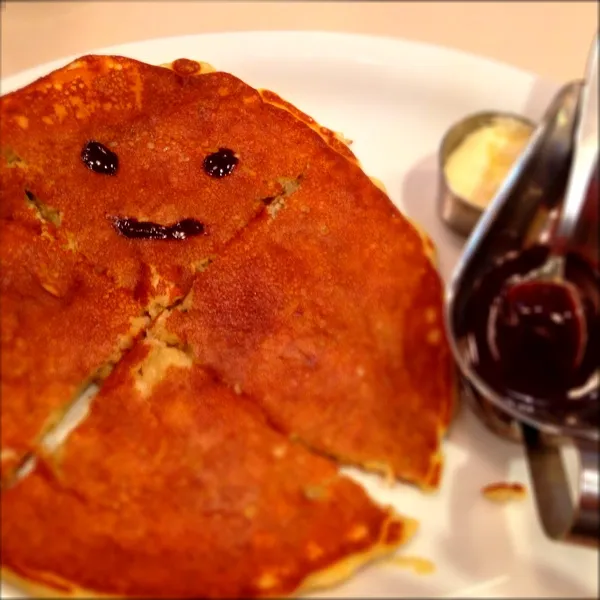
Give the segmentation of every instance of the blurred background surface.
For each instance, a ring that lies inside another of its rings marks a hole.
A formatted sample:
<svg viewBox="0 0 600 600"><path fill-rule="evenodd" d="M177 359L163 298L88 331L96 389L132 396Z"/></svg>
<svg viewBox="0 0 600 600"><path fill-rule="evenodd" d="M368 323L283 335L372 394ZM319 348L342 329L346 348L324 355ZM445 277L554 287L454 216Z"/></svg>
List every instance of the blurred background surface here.
<svg viewBox="0 0 600 600"><path fill-rule="evenodd" d="M593 35L598 26L598 5L596 1L532 2L322 2L318 1L302 2L275 0L264 2L236 1L205 2L183 1L90 1L42 2L7 0L0 15L1 75L6 76L48 61L110 45L151 38L194 33L241 30L306 29L339 31L399 37L451 47L499 60L559 82L582 75L587 52Z"/></svg>

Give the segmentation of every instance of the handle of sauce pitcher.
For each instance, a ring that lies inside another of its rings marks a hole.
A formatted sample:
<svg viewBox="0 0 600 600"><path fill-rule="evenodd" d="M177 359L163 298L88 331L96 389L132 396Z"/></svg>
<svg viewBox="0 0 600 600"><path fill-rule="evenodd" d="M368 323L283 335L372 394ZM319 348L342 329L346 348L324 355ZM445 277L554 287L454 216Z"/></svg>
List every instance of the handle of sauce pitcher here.
<svg viewBox="0 0 600 600"><path fill-rule="evenodd" d="M577 493L575 499L571 497L570 487L563 462L560 446L556 444L549 444L538 430L523 423L522 429L529 469L539 516L546 534L552 539L595 548L600 547L600 530L599 475L600 457L598 440L572 439L578 454L580 468Z"/></svg>

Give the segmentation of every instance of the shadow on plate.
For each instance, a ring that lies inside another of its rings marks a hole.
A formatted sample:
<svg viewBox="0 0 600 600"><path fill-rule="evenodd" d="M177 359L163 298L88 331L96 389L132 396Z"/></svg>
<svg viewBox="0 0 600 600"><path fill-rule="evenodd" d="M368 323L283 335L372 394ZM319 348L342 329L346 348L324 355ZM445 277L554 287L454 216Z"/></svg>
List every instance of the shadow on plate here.
<svg viewBox="0 0 600 600"><path fill-rule="evenodd" d="M451 531L446 535L440 537L440 552L449 568L470 580L476 572L478 579L497 578L511 564L513 551L504 517L498 508L482 498L481 488L489 482L507 480L510 462L517 454L514 446L508 444L497 438L482 425L462 400L448 434L449 450L461 455L451 461L461 466L446 471L441 485L449 490ZM465 239L446 228L437 212L438 158L435 154L421 159L409 170L404 179L401 192L401 205L407 216L425 227L438 251L439 269L445 279L449 278L462 249ZM493 539L495 562L489 559L489 541Z"/></svg>
<svg viewBox="0 0 600 600"><path fill-rule="evenodd" d="M449 434L448 441L453 450L463 454L462 462L441 482L448 489L450 521L451 525L447 534L440 537L440 552L446 562L462 576L472 579L474 575L479 579L496 579L512 567L514 551L505 509L484 498L481 492L482 488L490 483L510 480L510 464L521 455L518 447L495 436L483 425L464 403Z"/></svg>
<svg viewBox="0 0 600 600"><path fill-rule="evenodd" d="M426 231L433 241L438 251L438 265L443 277L447 280L450 275L459 256L465 240L447 228L438 216L437 207L438 167L437 155L431 155L419 160L406 174L402 183L400 204L403 212L412 220Z"/></svg>

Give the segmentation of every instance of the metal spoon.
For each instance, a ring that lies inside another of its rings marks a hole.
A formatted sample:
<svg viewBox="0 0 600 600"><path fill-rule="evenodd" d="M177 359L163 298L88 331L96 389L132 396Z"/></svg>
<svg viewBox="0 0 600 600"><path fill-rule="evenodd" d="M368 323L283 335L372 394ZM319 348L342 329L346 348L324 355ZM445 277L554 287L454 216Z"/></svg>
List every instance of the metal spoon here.
<svg viewBox="0 0 600 600"><path fill-rule="evenodd" d="M586 69L586 79L583 86L579 109L579 119L576 127L574 155L562 212L551 242L550 251L543 265L509 283L505 298L505 312L510 315L516 326L525 313L529 314L536 309L536 297L551 295L561 307L561 314L556 316L562 320L564 314L573 316L569 325L572 329L571 337L577 337L571 359L571 368L578 367L584 357L587 341L587 326L582 302L577 288L565 279L566 255L578 224L580 214L587 199L586 192L597 164L598 152L598 50L599 40L596 34L591 48ZM532 286L540 286L536 294L532 293Z"/></svg>
<svg viewBox="0 0 600 600"><path fill-rule="evenodd" d="M558 226L553 236L551 252L544 266L539 269L540 275L546 278L553 277L559 279L564 279L565 251L573 236L581 210L586 200L586 193L593 172L597 165L598 149L598 55L599 38L596 34L589 54L585 81L582 87L578 122L576 128L574 154L564 205Z"/></svg>

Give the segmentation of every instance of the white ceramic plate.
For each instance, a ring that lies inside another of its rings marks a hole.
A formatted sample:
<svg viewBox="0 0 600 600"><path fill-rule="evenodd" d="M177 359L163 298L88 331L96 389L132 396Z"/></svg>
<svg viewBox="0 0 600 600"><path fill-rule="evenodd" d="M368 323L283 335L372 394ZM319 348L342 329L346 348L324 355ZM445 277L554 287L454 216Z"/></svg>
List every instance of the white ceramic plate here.
<svg viewBox="0 0 600 600"><path fill-rule="evenodd" d="M535 119L542 113L557 86L508 66L442 48L389 39L316 32L255 32L190 36L142 42L95 51L99 53L120 54L158 64L185 57L206 61L247 81L250 85L274 90L329 128L342 132L354 141L353 148L368 174L383 180L395 204L425 227L439 248L442 275L448 277L460 252L463 241L446 230L435 213L436 153L442 134L456 120L471 112L487 109L514 111ZM372 565L343 585L319 596L336 597L433 597L598 597L598 552L549 542L541 532L532 498L506 507L493 504L481 497L481 487L495 481L520 480L531 490L521 447L500 440L486 430L466 409L462 411L446 443L447 463L440 492L430 497L402 484L390 489L376 477L351 471L379 501L392 503L398 510L421 520L421 531L404 553L433 560L437 572L423 576L390 564ZM13 90L67 62L67 58L14 76L1 83L2 94ZM16 594L5 585L2 596Z"/></svg>

